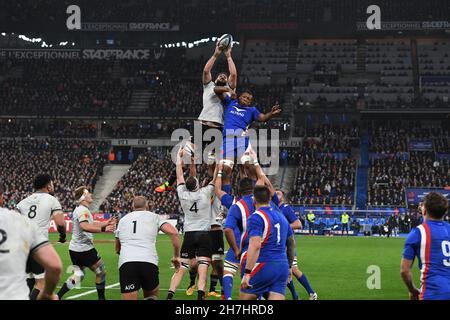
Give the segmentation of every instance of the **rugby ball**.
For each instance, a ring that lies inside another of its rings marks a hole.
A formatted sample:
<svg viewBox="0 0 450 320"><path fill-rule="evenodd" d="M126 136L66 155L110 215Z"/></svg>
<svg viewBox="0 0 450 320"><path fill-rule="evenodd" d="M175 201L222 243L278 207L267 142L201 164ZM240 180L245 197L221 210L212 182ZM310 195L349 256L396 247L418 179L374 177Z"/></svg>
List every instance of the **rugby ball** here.
<svg viewBox="0 0 450 320"><path fill-rule="evenodd" d="M183 148L184 152L188 154L189 156L193 156L194 155L195 147L193 143L191 142L187 142L184 146Z"/></svg>
<svg viewBox="0 0 450 320"><path fill-rule="evenodd" d="M217 46L223 50L225 50L232 46L233 41L233 37L229 34L223 34L217 41Z"/></svg>

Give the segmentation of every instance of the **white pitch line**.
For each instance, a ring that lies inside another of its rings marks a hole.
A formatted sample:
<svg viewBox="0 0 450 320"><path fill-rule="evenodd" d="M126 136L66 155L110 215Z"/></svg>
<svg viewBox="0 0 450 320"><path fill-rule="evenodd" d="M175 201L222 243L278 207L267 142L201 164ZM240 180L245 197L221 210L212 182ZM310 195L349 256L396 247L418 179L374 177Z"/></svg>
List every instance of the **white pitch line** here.
<svg viewBox="0 0 450 320"><path fill-rule="evenodd" d="M91 290L86 292L71 296L67 298L68 300L72 299L76 299L80 297L85 296L90 294L95 293L97 292L96 288L95 290ZM120 285L120 283L116 283L105 287L105 289L110 289L116 287Z"/></svg>

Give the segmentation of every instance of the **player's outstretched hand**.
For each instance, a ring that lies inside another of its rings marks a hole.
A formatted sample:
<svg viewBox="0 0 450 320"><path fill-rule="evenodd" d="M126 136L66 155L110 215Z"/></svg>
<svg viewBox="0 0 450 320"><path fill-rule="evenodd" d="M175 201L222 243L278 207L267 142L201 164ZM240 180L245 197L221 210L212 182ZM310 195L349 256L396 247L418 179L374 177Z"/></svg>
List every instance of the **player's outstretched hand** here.
<svg viewBox="0 0 450 320"><path fill-rule="evenodd" d="M414 291L409 293L410 300L419 300L420 292L420 290L416 288L414 288Z"/></svg>
<svg viewBox="0 0 450 320"><path fill-rule="evenodd" d="M216 44L214 55L219 56L223 51L223 49Z"/></svg>
<svg viewBox="0 0 450 320"><path fill-rule="evenodd" d="M242 280L241 284L241 288L244 289L248 289L252 288L252 287L249 282L250 282L250 274L245 274L245 275Z"/></svg>
<svg viewBox="0 0 450 320"><path fill-rule="evenodd" d="M229 46L229 48L225 50L225 54L227 58L228 58L232 56L231 52L232 54L232 47L234 46L231 46L233 45Z"/></svg>
<svg viewBox="0 0 450 320"><path fill-rule="evenodd" d="M111 233L115 232L116 228L116 225L114 224L112 225L107 225L105 230L107 233Z"/></svg>
<svg viewBox="0 0 450 320"><path fill-rule="evenodd" d="M281 113L282 110L280 105L278 104L277 104L273 106L272 109L272 113L273 115L277 115L277 114Z"/></svg>

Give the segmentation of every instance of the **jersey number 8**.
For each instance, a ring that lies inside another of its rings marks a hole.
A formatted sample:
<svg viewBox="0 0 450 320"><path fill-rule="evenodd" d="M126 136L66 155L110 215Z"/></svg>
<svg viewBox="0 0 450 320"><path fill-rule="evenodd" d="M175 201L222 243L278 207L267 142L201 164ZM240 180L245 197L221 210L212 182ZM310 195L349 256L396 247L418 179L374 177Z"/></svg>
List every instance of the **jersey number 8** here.
<svg viewBox="0 0 450 320"><path fill-rule="evenodd" d="M29 210L28 217L31 219L35 218L37 214L36 209L37 211L37 207L36 205L32 205Z"/></svg>

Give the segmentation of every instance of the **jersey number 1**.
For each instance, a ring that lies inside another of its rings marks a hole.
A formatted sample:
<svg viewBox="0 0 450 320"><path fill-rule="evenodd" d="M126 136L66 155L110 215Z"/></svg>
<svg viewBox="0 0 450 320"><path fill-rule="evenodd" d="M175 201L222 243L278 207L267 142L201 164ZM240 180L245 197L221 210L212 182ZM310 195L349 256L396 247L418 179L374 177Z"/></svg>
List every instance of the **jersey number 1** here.
<svg viewBox="0 0 450 320"><path fill-rule="evenodd" d="M278 222L275 226L275 227L277 230L277 245L280 245L281 240L280 229L280 225Z"/></svg>
<svg viewBox="0 0 450 320"><path fill-rule="evenodd" d="M138 221L132 221L133 225L133 233L136 234L137 222Z"/></svg>

